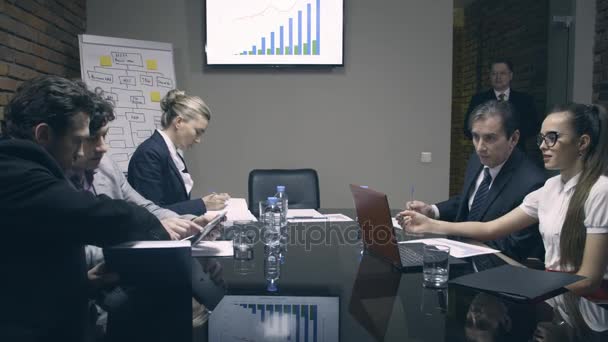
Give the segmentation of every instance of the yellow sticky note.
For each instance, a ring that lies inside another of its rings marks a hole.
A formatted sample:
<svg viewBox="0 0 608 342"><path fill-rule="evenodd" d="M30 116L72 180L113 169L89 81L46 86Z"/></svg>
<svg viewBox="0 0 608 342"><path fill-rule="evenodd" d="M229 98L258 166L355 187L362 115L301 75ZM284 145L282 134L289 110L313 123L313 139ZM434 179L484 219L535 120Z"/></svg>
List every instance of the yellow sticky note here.
<svg viewBox="0 0 608 342"><path fill-rule="evenodd" d="M152 91L150 94L151 102L160 102L161 100L160 92L156 91Z"/></svg>
<svg viewBox="0 0 608 342"><path fill-rule="evenodd" d="M151 59L147 60L146 61L146 65L148 70L157 70L157 60Z"/></svg>
<svg viewBox="0 0 608 342"><path fill-rule="evenodd" d="M105 56L100 56L100 65L103 66L112 66L112 60L110 56L107 56L103 55Z"/></svg>

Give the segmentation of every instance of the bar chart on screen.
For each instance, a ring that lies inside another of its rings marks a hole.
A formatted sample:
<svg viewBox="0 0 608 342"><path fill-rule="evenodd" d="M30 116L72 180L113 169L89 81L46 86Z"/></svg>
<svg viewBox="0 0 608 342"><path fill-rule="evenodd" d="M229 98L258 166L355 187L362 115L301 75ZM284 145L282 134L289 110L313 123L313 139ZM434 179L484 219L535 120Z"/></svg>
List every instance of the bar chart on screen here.
<svg viewBox="0 0 608 342"><path fill-rule="evenodd" d="M210 319L209 336L210 341L293 341L309 342L338 341L339 313L339 297L303 297L281 296L225 296L213 312Z"/></svg>
<svg viewBox="0 0 608 342"><path fill-rule="evenodd" d="M207 0L206 5L206 50L207 64L258 64L263 65L298 64L341 65L343 58L343 0L265 0L227 0L219 1Z"/></svg>

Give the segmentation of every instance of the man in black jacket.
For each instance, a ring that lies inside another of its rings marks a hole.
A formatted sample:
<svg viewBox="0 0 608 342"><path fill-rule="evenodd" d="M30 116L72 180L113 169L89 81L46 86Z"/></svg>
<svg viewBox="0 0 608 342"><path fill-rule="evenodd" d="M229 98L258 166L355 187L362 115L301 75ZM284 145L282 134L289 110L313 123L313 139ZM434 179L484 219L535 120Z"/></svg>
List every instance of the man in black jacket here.
<svg viewBox="0 0 608 342"><path fill-rule="evenodd" d="M464 135L470 139L472 138L470 128L468 124L470 116L476 107L490 100L503 101L509 102L518 118L520 123L520 136L518 146L524 150L525 142L532 137L536 136L540 129L540 122L534 102L533 98L528 94L511 89L511 83L513 76L513 64L509 61L497 60L490 65L490 80L492 88L486 91L475 94L471 99L464 121Z"/></svg>
<svg viewBox="0 0 608 342"><path fill-rule="evenodd" d="M472 128L473 142L476 151L468 161L462 193L433 206L420 201L413 201L406 203L407 209L414 210L432 218L453 222L474 221L486 222L500 217L520 205L527 194L541 187L546 179L544 172L538 167L523 153L516 147L520 134L518 128L517 118L512 113L511 105L507 102L489 101L476 108L468 126ZM503 238L487 242L488 245L502 251L509 256L521 262L528 257L544 258L544 250L537 224Z"/></svg>
<svg viewBox="0 0 608 342"><path fill-rule="evenodd" d="M87 299L90 289L84 255L84 244L104 246L132 240L152 240L169 239L168 233L157 219L145 209L121 201L76 190L65 177L64 172L70 168L75 158L82 155L82 142L89 134L89 114L94 110L93 95L80 84L55 76L45 76L24 82L6 108L6 133L0 144L0 216L2 220L2 239L0 243L0 268L2 272L2 282L0 294L0 341L85 341L87 319Z"/></svg>

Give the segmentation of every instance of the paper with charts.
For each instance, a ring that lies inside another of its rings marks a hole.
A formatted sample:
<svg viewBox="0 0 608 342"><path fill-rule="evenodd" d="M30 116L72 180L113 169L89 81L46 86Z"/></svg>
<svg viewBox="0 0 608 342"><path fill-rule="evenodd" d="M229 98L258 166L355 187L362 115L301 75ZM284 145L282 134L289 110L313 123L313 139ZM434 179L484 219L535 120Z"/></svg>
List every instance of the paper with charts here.
<svg viewBox="0 0 608 342"><path fill-rule="evenodd" d="M223 298L211 315L209 329L209 341L262 341L266 342L271 341L331 342L338 341L339 333L339 297L264 296L229 296L223 296Z"/></svg>
<svg viewBox="0 0 608 342"><path fill-rule="evenodd" d="M107 140L110 147L108 154L120 167L126 173L130 158L138 145L149 137L160 124L161 113L160 102L167 92L176 87L172 44L88 35L79 35L81 63L81 74L84 81L91 90L98 88L104 91L104 97L114 105L116 118L110 125Z"/></svg>

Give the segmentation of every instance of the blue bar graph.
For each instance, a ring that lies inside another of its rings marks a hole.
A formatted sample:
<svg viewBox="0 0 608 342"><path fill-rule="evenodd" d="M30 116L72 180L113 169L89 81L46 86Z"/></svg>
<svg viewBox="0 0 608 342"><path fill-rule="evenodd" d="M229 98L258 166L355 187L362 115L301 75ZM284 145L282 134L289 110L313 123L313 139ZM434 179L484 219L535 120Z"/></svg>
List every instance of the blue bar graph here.
<svg viewBox="0 0 608 342"><path fill-rule="evenodd" d="M282 55L285 53L284 46L284 27L282 26L280 26L280 43L279 54Z"/></svg>
<svg viewBox="0 0 608 342"><path fill-rule="evenodd" d="M270 304L255 304L243 303L234 305L245 310L249 313L257 317L262 324L264 321L273 322L273 316L278 315L277 319L287 316L289 320L295 323L295 331L290 332L291 340L297 342L301 341L306 342L312 341L315 342L319 339L317 335L319 331L318 322L318 309L317 305L292 305Z"/></svg>
<svg viewBox="0 0 608 342"><path fill-rule="evenodd" d="M293 47L293 18L289 18L289 45L287 49L288 49L288 55L292 55L294 50Z"/></svg>
<svg viewBox="0 0 608 342"><path fill-rule="evenodd" d="M278 36L276 29L262 36L259 42L261 42L261 48L257 51L255 44L251 52L245 51L237 53L243 55L306 55L310 56L315 55L320 55L321 27L321 0L311 0L306 6L306 17L303 19L303 9L297 11L297 18L294 16L288 18L287 25L287 32L285 32L285 23L278 25ZM294 20L297 20L296 26L294 29ZM266 42L267 38L269 42L268 48ZM305 18L306 22L302 22Z"/></svg>
<svg viewBox="0 0 608 342"><path fill-rule="evenodd" d="M307 4L307 42L305 52L305 54L310 55L311 55L312 46L311 41L312 41L311 32L311 4Z"/></svg>
<svg viewBox="0 0 608 342"><path fill-rule="evenodd" d="M257 49L256 45L253 45L252 48L251 54L256 55L257 51Z"/></svg>
<svg viewBox="0 0 608 342"><path fill-rule="evenodd" d="M271 32L270 54L273 55L275 54L275 32Z"/></svg>
<svg viewBox="0 0 608 342"><path fill-rule="evenodd" d="M302 10L298 11L298 45L295 54L302 55L303 46L302 45Z"/></svg>
<svg viewBox="0 0 608 342"><path fill-rule="evenodd" d="M320 0L316 0L316 49L313 49L313 54L318 55L320 54Z"/></svg>

